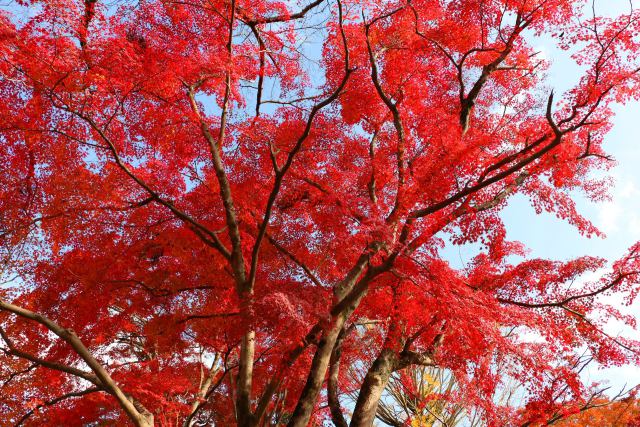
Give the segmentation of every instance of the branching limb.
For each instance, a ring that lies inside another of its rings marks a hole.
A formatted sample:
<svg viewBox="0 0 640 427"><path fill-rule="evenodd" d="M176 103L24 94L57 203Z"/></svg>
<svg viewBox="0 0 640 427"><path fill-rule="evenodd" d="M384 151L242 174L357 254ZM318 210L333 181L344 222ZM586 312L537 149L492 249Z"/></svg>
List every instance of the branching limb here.
<svg viewBox="0 0 640 427"><path fill-rule="evenodd" d="M269 17L259 18L243 18L243 21L249 25L263 24L285 22L302 18L309 12L325 1L326 0L315 0L309 4L299 11L291 14L286 15L286 14Z"/></svg>
<svg viewBox="0 0 640 427"><path fill-rule="evenodd" d="M146 182L135 174L123 161L115 145L107 135L104 130L100 128L94 120L89 117L77 113L75 114L89 124L99 135L107 145L112 155L117 166L152 197L154 201L169 209L176 217L186 223L204 243L218 250L225 258L230 259L231 254L218 237L216 233L211 230L186 213L177 208L171 201L165 199Z"/></svg>
<svg viewBox="0 0 640 427"><path fill-rule="evenodd" d="M33 366L42 366L46 368L59 371L64 372L82 379L99 386L103 385L102 384L95 374L70 366L57 362L50 361L36 356L22 350L17 347L6 333L4 329L0 327L0 335L7 347L4 351L6 354L27 360L33 363Z"/></svg>
<svg viewBox="0 0 640 427"><path fill-rule="evenodd" d="M267 238L272 245L279 251L289 259L303 270L307 276L314 284L320 288L323 287L322 283L314 273L310 269L307 265L300 260L292 253L279 243L267 233Z"/></svg>
<svg viewBox="0 0 640 427"><path fill-rule="evenodd" d="M365 34L369 61L371 69L371 78L377 93L380 98L392 114L394 126L396 130L398 140L396 154L396 158L398 178L398 185L395 204L393 210L389 216L388 220L392 220L400 207L406 178L406 170L407 166L405 157L406 143L405 131L401 115L398 107L401 100L392 100L385 92L380 81L378 69L375 56L370 40L370 33L371 25L379 19L377 19L369 23L365 24ZM403 9L399 8L389 13L386 16L391 16Z"/></svg>
<svg viewBox="0 0 640 427"><path fill-rule="evenodd" d="M536 303L516 301L503 298L498 298L498 301L502 303L514 305L527 308L535 308L558 307L563 308L573 301L594 297L605 292L621 283L626 278L633 275L639 274L640 272L633 271L635 272L620 273L615 279L603 286L591 292L571 296L557 301Z"/></svg>
<svg viewBox="0 0 640 427"><path fill-rule="evenodd" d="M252 250L251 259L251 266L248 281L248 287L253 287L257 272L259 254L261 245L266 233L269 222L273 213L273 208L276 200L280 192L284 178L291 167L296 156L302 148L303 144L309 136L316 116L321 110L335 101L342 92L346 85L350 76L354 70L350 66L349 52L346 35L343 27L342 4L338 0L339 24L344 52L344 74L342 79L338 86L323 100L313 106L308 117L302 133L289 153L283 165L278 168L275 172L275 178L273 187L269 195L262 221L258 229L258 233Z"/></svg>
<svg viewBox="0 0 640 427"><path fill-rule="evenodd" d="M559 145L562 141L563 136L569 130L561 130L553 119L551 112L553 101L553 92L548 99L546 116L553 133L550 142L541 149L516 163L510 167L486 179L482 178L478 180L476 184L466 187L443 201L435 203L427 207L410 212L409 218L419 218L430 215L448 207L469 195L475 193L520 171ZM550 136L544 135L542 141L547 140Z"/></svg>
<svg viewBox="0 0 640 427"><path fill-rule="evenodd" d="M22 424L38 410L44 407L48 406L52 406L58 403L71 398L80 397L93 393L103 391L103 389L97 387L93 387L80 391L67 393L63 395L53 399L49 400L37 405L26 413L16 422L14 426L17 427L21 426Z"/></svg>
<svg viewBox="0 0 640 427"><path fill-rule="evenodd" d="M123 410L136 426L141 427L153 427L153 415L124 393L101 364L94 357L78 337L73 330L63 328L58 324L46 317L42 315L12 304L0 300L0 310L14 314L27 320L33 321L42 325L71 346L74 350L90 368L102 387L108 392L114 396ZM78 371L74 375L80 374L86 377L86 379L91 378Z"/></svg>

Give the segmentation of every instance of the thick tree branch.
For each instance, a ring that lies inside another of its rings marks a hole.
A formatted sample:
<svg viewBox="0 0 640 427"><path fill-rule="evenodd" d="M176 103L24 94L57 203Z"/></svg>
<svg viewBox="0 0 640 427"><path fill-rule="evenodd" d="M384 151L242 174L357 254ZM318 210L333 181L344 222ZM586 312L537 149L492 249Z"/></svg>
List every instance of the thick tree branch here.
<svg viewBox="0 0 640 427"><path fill-rule="evenodd" d="M62 327L48 318L42 315L12 304L0 300L0 310L7 311L25 319L33 321L44 326L49 330L71 346L74 350L90 368L98 379L102 387L108 392L114 396L123 410L136 426L141 427L153 427L153 415L139 405L134 404L133 400L126 396L104 368L94 357L87 348L73 331Z"/></svg>
<svg viewBox="0 0 640 427"><path fill-rule="evenodd" d="M77 368L60 363L47 360L36 356L17 348L4 329L0 327L0 336L8 347L4 350L6 354L27 360L33 363L33 366L42 366L46 368L56 370L67 373L92 383L98 386L102 386L102 384L96 375L90 372L87 372Z"/></svg>
<svg viewBox="0 0 640 427"><path fill-rule="evenodd" d="M327 398L332 420L336 427L349 427L344 417L339 398L339 381L340 363L342 351L342 344L347 335L350 328L345 328L343 327L336 341L330 360L330 366L327 387Z"/></svg>

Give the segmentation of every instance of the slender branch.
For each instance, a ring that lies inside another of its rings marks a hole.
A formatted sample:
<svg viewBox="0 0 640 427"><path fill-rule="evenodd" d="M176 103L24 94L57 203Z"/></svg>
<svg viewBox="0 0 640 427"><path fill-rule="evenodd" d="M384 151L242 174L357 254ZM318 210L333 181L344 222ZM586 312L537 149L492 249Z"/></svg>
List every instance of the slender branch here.
<svg viewBox="0 0 640 427"><path fill-rule="evenodd" d="M169 209L175 216L190 226L193 231L202 239L204 243L218 250L225 258L230 259L231 254L222 243L219 239L216 233L212 231L190 216L176 207L173 203L163 198L147 183L135 174L122 160L115 145L102 129L90 117L75 113L79 117L87 122L99 135L108 146L109 151L111 152L118 167L122 170L134 181L148 193L155 201Z"/></svg>
<svg viewBox="0 0 640 427"><path fill-rule="evenodd" d="M300 260L292 253L280 244L267 233L267 238L274 247L288 258L303 270L307 276L317 287L322 288L323 286L321 281L317 277L309 268L309 267Z"/></svg>
<svg viewBox="0 0 640 427"><path fill-rule="evenodd" d="M550 151L561 143L562 137L567 131L561 131L551 116L551 107L553 103L553 92L548 99L547 112L547 119L553 131L554 136L551 142L538 151L526 158L521 160L512 166L499 173L487 179L480 180L473 186L467 187L446 199L424 208L416 210L410 213L409 218L419 218L427 216L446 208L456 202L467 196L487 187L521 170Z"/></svg>
<svg viewBox="0 0 640 427"><path fill-rule="evenodd" d="M480 75L472 87L468 94L464 95L464 88L461 89L461 100L460 123L463 134L466 133L469 127L470 116L476 100L480 94L485 84L493 72L497 70L500 64L505 60L512 50L517 37L528 25L530 21L523 21L522 16L519 12L516 17L516 21L514 29L505 44L505 47L493 61L483 67ZM458 71L462 72L462 63Z"/></svg>
<svg viewBox="0 0 640 427"><path fill-rule="evenodd" d="M303 131L293 148L289 153L285 162L276 172L273 187L269 195L262 222L259 227L257 237L252 249L250 275L249 273L248 284L249 288L253 287L257 272L259 252L261 245L266 233L269 222L273 212L273 207L281 189L284 178L292 165L295 158L306 140L310 135L314 120L319 112L338 98L346 85L348 80L354 69L350 68L349 52L345 33L343 27L342 4L338 0L339 24L343 44L344 54L344 76L336 89L328 96L323 100L313 106L308 117Z"/></svg>
<svg viewBox="0 0 640 427"><path fill-rule="evenodd" d="M400 207L403 195L403 189L405 184L406 164L405 158L406 142L405 132L403 123L398 106L401 101L393 101L385 92L380 81L376 60L370 40L370 29L372 24L377 21L377 19L369 23L365 24L365 34L369 61L371 69L371 78L377 93L380 98L392 114L394 126L395 127L398 139L396 154L398 180L396 198L393 210L389 215L388 220L392 220ZM401 7L386 15L391 16L403 9Z"/></svg>
<svg viewBox="0 0 640 427"><path fill-rule="evenodd" d="M203 397L197 401L197 406L190 411L192 412L188 415L183 424L183 427L189 427L193 425L193 420L203 408L204 406L209 400L212 394L217 390L224 380L229 372L231 368L228 366L227 361L231 352L232 348L229 349L224 356L224 360L223 367L224 365L224 370L213 385L210 386ZM233 384L233 381L230 382Z"/></svg>
<svg viewBox="0 0 640 427"><path fill-rule="evenodd" d="M231 72L229 68L233 53L233 30L235 14L235 1L231 1L231 6L228 41L226 46L229 64L225 76L225 86L220 119L220 128L217 138L214 138L207 124L198 107L193 86L189 87L187 91L190 105L200 124L201 131L208 144L212 161L219 187L220 195L224 208L228 234L232 244L230 259L235 276L237 287L240 293L245 293L245 263L242 251L242 244L235 205L230 184L226 173L221 155L222 147L225 138L231 90Z"/></svg>
<svg viewBox="0 0 640 427"><path fill-rule="evenodd" d="M286 22L302 18L310 11L325 1L326 0L316 0L311 3L299 11L291 14L285 14L273 16L272 17L254 18L250 19L246 18L242 20L249 25L264 24L271 23Z"/></svg>
<svg viewBox="0 0 640 427"><path fill-rule="evenodd" d="M563 307L573 301L594 297L620 284L625 278L639 273L640 272L629 272L631 273L620 274L613 280L609 283L591 292L577 295L574 295L558 301L537 303L531 303L518 301L502 298L496 298L499 302L507 304L514 305L526 308Z"/></svg>
<svg viewBox="0 0 640 427"><path fill-rule="evenodd" d="M81 397L93 393L103 391L101 388L96 387L92 387L84 390L73 392L67 393L63 395L58 397L44 402L37 405L31 409L20 418L14 425L16 427L20 426L39 409L40 409L46 406L52 406L58 403L68 399L76 397Z"/></svg>

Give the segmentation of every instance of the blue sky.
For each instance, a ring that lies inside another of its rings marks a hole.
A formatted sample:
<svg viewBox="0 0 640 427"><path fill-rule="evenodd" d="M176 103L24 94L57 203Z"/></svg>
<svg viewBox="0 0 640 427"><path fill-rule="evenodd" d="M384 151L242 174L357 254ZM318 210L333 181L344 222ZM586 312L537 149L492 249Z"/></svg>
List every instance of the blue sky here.
<svg viewBox="0 0 640 427"><path fill-rule="evenodd" d="M611 189L611 200L599 203L593 203L576 194L575 198L579 211L592 221L598 228L606 234L605 238L588 238L581 236L575 228L549 214L536 215L525 198L518 196L513 198L501 216L506 221L508 239L522 241L531 251L529 256L565 260L583 255L597 256L612 260L621 258L632 244L640 240L640 128L640 102L631 102L625 105L615 105L614 127L605 140L604 149L617 160L617 165L607 172L614 180L614 185ZM580 74L578 68L565 52L558 51L551 39L538 39L539 48L552 63L549 72L549 85L559 94L573 85ZM600 369L592 367L584 374L593 380L608 380L613 388L640 384L640 368L629 366ZM629 10L629 0L600 0L596 5L597 14L615 15ZM605 330L613 336L621 334L640 340L640 333L626 329L619 325L611 323ZM640 302L624 310L640 318ZM620 298L610 297L605 300L620 307ZM465 259L464 248L458 260ZM584 279L588 280L596 277L599 273Z"/></svg>
<svg viewBox="0 0 640 427"><path fill-rule="evenodd" d="M640 240L640 132L636 127L640 118L640 103L635 102L624 106L616 106L615 127L607 138L604 147L617 161L617 165L608 172L615 179L615 185L611 190L612 200L601 203L594 203L587 201L579 195L575 197L579 210L607 235L603 238L594 237L590 239L580 235L574 227L546 213L537 216L524 197L516 196L501 215L506 222L508 239L522 241L530 250L530 256L562 260L566 260L583 255L597 256L612 260L620 259L632 244ZM615 388L640 384L640 369L632 365L601 370L592 366L585 374L593 380L607 380ZM622 335L640 340L640 332L632 331L612 322L605 330L612 336ZM640 306L637 301L632 307L627 307L622 311L632 313L640 320ZM621 306L619 298L609 297L605 301ZM599 276L599 272L583 279L589 280ZM461 258L465 259L463 248Z"/></svg>
<svg viewBox="0 0 640 427"><path fill-rule="evenodd" d="M543 258L557 260L567 260L586 255L600 257L614 261L624 256L629 247L640 240L640 127L640 102L630 102L625 105L614 105L614 126L603 144L605 151L615 159L615 166L604 173L613 179L614 184L610 190L611 200L597 203L588 200L579 193L573 194L578 210L607 236L601 238L581 236L576 228L548 213L536 214L527 197L517 195L510 199L508 206L501 214L507 229L507 240L523 242L529 250L528 258ZM532 44L551 64L547 74L547 83L549 90L553 89L558 100L562 93L574 87L582 73L568 53L557 48L554 40L548 37L536 37L529 35ZM593 365L584 370L585 381L609 382L613 396L622 388L640 385L640 369L635 366L604 368ZM462 268L478 251L477 245L457 246L447 245L443 254L453 267ZM629 11L631 3L627 0L598 0L596 4L596 15L616 16ZM640 332L611 321L604 330L609 334L640 340ZM601 299L628 313L633 314L640 322L640 300L631 307L622 307L621 297L612 296ZM605 269L582 277L584 282L594 280L609 271ZM589 0L589 14L591 5Z"/></svg>

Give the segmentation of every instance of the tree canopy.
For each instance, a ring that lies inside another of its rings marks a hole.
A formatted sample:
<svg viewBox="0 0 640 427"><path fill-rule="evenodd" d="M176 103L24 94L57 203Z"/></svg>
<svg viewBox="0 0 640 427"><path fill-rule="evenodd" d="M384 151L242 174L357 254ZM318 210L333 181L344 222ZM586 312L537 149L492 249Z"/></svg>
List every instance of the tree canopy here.
<svg viewBox="0 0 640 427"><path fill-rule="evenodd" d="M525 195L538 213L550 212L590 237L602 233L578 211L572 197L580 193L595 201L606 199L609 186L605 173L612 163L602 146L613 121L612 105L639 98L640 13L632 8L618 17L600 16L583 0L304 0L146 0L110 3L99 0L19 0L0 9L0 250L3 284L0 288L0 425L269 426L372 425L385 387L407 368L433 367L453 377L456 385L436 398L475 411L487 426L534 426L578 411L596 392L580 375L584 354L604 367L638 362L639 342L606 334L605 323L616 319L634 328L636 320L598 297L613 294L630 306L639 292L640 244L613 262L587 255L568 261L529 258L524 243L509 240L500 212L515 194ZM536 38L553 39L580 71L571 90L555 94L545 74L550 62L536 50ZM478 253L462 268L454 267L443 254L446 246L474 244ZM513 407L495 398L510 380L523 384L521 404ZM348 374L354 366L364 375Z"/></svg>

